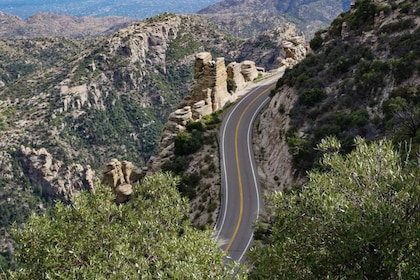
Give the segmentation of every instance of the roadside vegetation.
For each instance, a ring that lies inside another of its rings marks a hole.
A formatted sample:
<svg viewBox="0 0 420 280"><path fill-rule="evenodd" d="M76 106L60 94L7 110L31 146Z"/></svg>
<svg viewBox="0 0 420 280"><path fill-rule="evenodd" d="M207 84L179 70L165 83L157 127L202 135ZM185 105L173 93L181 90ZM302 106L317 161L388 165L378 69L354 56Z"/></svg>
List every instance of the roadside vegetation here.
<svg viewBox="0 0 420 280"><path fill-rule="evenodd" d="M341 144L335 137L328 137L320 142L317 148L322 154L318 168L312 169L308 174L309 181L299 188L270 195L267 200L267 210L268 216L257 224L255 234L257 241L249 255L253 268L249 279L418 279L420 275L418 264L420 260L419 234L420 230L420 196L418 159L408 157L408 150L403 150L403 155L399 154L390 140L381 140L368 144L366 140L359 137L354 140L355 150L344 156Z"/></svg>

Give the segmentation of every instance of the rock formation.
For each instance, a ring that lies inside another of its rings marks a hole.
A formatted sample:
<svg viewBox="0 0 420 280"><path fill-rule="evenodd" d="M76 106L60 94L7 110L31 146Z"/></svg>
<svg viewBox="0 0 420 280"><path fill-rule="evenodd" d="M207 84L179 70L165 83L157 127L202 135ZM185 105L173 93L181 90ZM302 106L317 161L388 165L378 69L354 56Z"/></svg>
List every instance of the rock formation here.
<svg viewBox="0 0 420 280"><path fill-rule="evenodd" d="M256 65L261 66L268 70L276 69L283 66L289 67L294 65L299 61L305 57L308 50L308 45L305 36L298 33L294 24L285 24L273 30L269 30L259 35L248 40L242 45L241 52L236 60L242 61L243 60L250 60L254 61Z"/></svg>
<svg viewBox="0 0 420 280"><path fill-rule="evenodd" d="M120 161L116 159L111 159L106 165L103 171L101 183L107 186L111 187L116 196L115 203L123 203L127 201L132 192L133 187L132 184L137 181L143 176L143 172L134 166L131 162L127 161Z"/></svg>
<svg viewBox="0 0 420 280"><path fill-rule="evenodd" d="M281 66L292 67L305 58L308 51L308 48L305 42L305 37L303 36L293 36L285 39L282 44L284 54L283 57L284 57L281 62Z"/></svg>
<svg viewBox="0 0 420 280"><path fill-rule="evenodd" d="M42 195L68 202L71 200L72 194L78 191L85 190L94 191L94 172L88 164L85 168L81 164L74 163L67 166L61 161L54 160L52 156L45 148L37 149L21 146L20 149L20 158L22 162L24 172L31 181L31 185L41 187Z"/></svg>
<svg viewBox="0 0 420 280"><path fill-rule="evenodd" d="M148 166L151 171L159 169L163 159L173 156L173 150L174 146L173 139L179 133L185 130L186 125L189 120L198 121L203 117L212 113L235 101L241 95L240 91L246 87L246 83L255 79L259 74L262 69L255 66L255 62L247 60L241 63L234 62L226 66L224 58L220 57L213 60L211 53L207 52L202 52L195 55L194 74L194 84L189 94L180 104L178 109L171 113L164 127L161 140L159 153L158 157L152 157L149 161ZM228 79L234 80L236 86L236 90L228 93L227 84Z"/></svg>

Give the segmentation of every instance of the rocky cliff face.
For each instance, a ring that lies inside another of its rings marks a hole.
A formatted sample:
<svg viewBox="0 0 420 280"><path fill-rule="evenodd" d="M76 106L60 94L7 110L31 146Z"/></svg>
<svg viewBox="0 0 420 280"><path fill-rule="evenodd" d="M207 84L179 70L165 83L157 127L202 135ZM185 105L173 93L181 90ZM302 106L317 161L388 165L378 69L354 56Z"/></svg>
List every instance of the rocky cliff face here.
<svg viewBox="0 0 420 280"><path fill-rule="evenodd" d="M45 148L37 149L21 146L20 151L20 155L22 162L23 171L29 179L31 184L35 186L41 187L42 194L53 199L58 199L66 202L70 202L72 195L76 192L83 190L94 191L95 185L95 173L88 164L85 168L81 164L74 163L66 166L61 160L54 160L52 156Z"/></svg>
<svg viewBox="0 0 420 280"><path fill-rule="evenodd" d="M305 57L308 50L305 36L297 31L295 24L287 23L270 30L266 31L255 37L246 40L241 49L241 52L238 56L237 60L240 61L248 59L253 60L259 66L265 67L268 70L275 69L284 66L288 67L294 65Z"/></svg>
<svg viewBox="0 0 420 280"><path fill-rule="evenodd" d="M254 62L250 61L245 61L240 63L232 62L226 67L224 57L218 57L214 61L210 52L201 52L195 56L194 79L194 83L190 92L180 104L178 109L171 113L163 129L158 157L153 157L149 163L150 170L154 171L159 169L165 161L171 158L174 154L174 139L177 134L186 130L186 126L189 121L199 121L203 117L224 108L228 104L232 103L241 96L236 93L240 93L247 83L255 79L259 74ZM229 91L227 85L228 78L237 82L235 90Z"/></svg>
<svg viewBox="0 0 420 280"><path fill-rule="evenodd" d="M255 64L266 69L278 67L287 52L284 42L293 37L292 32L278 33L260 38L267 43L252 49L247 41L235 38L223 32L207 19L197 16L180 16L164 14L127 27L112 35L89 40L61 39L48 39L1 41L0 94L0 135L2 188L8 196L14 196L23 180L27 185L41 187L45 197L68 199L75 190L90 188L85 176L87 170L100 174L103 164L111 158L123 158L141 167L151 156L159 153L158 145L164 125L169 115L181 104L177 111L168 118L173 121L164 128L174 134L179 121L191 117L196 120L209 113L217 110L238 97L238 91L228 90L226 78L235 81L238 90L258 74L253 62L263 57L272 57L273 61L263 59ZM192 68L197 53L201 53L196 60L195 83ZM192 95L182 102L190 89ZM241 56L241 63L231 63ZM210 56L209 51L215 55L215 60ZM270 50L269 46L276 46Z"/></svg>

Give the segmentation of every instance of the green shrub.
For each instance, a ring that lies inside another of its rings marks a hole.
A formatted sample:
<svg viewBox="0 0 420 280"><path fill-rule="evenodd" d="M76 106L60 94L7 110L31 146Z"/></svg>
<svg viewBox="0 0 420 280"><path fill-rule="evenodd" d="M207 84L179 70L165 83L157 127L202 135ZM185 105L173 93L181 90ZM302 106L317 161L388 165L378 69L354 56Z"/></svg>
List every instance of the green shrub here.
<svg viewBox="0 0 420 280"><path fill-rule="evenodd" d="M384 12L385 15L390 15L392 11L392 9L390 5L386 4L378 4L376 9L378 13L380 12Z"/></svg>
<svg viewBox="0 0 420 280"><path fill-rule="evenodd" d="M180 182L177 186L177 188L183 196L187 197L191 200L195 198L197 195L196 189L201 179L201 176L196 172L194 172L194 173L182 176Z"/></svg>
<svg viewBox="0 0 420 280"><path fill-rule="evenodd" d="M352 14L351 12L347 20L350 29L359 32L365 31L371 29L374 23L375 14L377 10L374 1L370 0L357 0L356 3L356 9Z"/></svg>
<svg viewBox="0 0 420 280"><path fill-rule="evenodd" d="M321 36L322 32L317 31L319 32L316 32L314 37L313 38L310 42L310 46L312 50L316 51L316 50L320 49L323 43L322 34Z"/></svg>
<svg viewBox="0 0 420 280"><path fill-rule="evenodd" d="M186 127L187 131L190 132L195 131L199 131L201 132L205 130L205 128L204 124L200 121L196 121L196 122L190 120L190 121L187 122Z"/></svg>
<svg viewBox="0 0 420 280"><path fill-rule="evenodd" d="M181 156L178 156L173 159L174 160L169 160L162 164L161 169L164 171L168 171L172 172L176 174L181 174L187 169L188 165L187 159L185 157Z"/></svg>
<svg viewBox="0 0 420 280"><path fill-rule="evenodd" d="M327 96L325 92L322 90L318 88L313 88L303 93L299 96L299 103L303 105L310 106L312 106L318 103L323 100Z"/></svg>
<svg viewBox="0 0 420 280"><path fill-rule="evenodd" d="M394 22L387 24L380 28L379 33L392 33L404 31L409 29L415 26L415 22L414 19L410 18L408 19L402 19L396 22Z"/></svg>
<svg viewBox="0 0 420 280"><path fill-rule="evenodd" d="M191 133L185 132L180 132L175 138L174 145L175 143L174 151L175 155L186 155L191 154L197 151L201 148L202 144L202 140L201 137L195 137ZM195 134L195 136L197 136L200 134Z"/></svg>
<svg viewBox="0 0 420 280"><path fill-rule="evenodd" d="M228 79L227 80L227 88L228 92L236 92L237 86L236 81L230 78Z"/></svg>
<svg viewBox="0 0 420 280"><path fill-rule="evenodd" d="M284 114L286 110L285 109L285 105L284 104L280 104L278 108L278 112L281 114Z"/></svg>
<svg viewBox="0 0 420 280"><path fill-rule="evenodd" d="M366 109L360 109L353 113L352 112L351 118L352 116L351 122L352 126L356 126L360 127L366 125L369 121L369 115Z"/></svg>
<svg viewBox="0 0 420 280"><path fill-rule="evenodd" d="M409 1L405 2L404 2L399 5L400 7L400 12L402 13L409 14L410 11L413 5L413 3Z"/></svg>

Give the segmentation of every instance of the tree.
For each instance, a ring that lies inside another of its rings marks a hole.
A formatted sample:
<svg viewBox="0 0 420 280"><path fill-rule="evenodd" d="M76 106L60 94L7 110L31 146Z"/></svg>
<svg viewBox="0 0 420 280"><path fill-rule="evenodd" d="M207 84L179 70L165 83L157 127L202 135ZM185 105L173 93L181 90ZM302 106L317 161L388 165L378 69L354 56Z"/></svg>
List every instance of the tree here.
<svg viewBox="0 0 420 280"><path fill-rule="evenodd" d="M42 216L33 215L21 228L16 228L12 233L17 244L16 259L17 270L9 272L9 279L180 279L231 279L235 267L227 266L224 262L225 255L212 238L210 231L201 231L192 227L188 217L189 213L187 201L179 195L176 189L177 180L167 173L158 173L143 180L142 184L136 186L128 203L116 205L111 190L103 186L98 186L94 194L84 192L74 198L72 205L65 205L58 203L50 213Z"/></svg>
<svg viewBox="0 0 420 280"><path fill-rule="evenodd" d="M260 238L249 255L254 265L251 278L260 279L420 279L420 245L420 190L418 165L410 166L409 162L401 162L390 141L385 140L369 144L361 138L355 138L355 150L344 157L338 152L341 146L336 138L327 138L318 145L318 149L325 152L321 161L321 170L313 170L308 173L309 181L300 189L270 195L269 202L272 217L257 225L257 234Z"/></svg>

